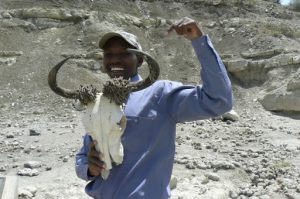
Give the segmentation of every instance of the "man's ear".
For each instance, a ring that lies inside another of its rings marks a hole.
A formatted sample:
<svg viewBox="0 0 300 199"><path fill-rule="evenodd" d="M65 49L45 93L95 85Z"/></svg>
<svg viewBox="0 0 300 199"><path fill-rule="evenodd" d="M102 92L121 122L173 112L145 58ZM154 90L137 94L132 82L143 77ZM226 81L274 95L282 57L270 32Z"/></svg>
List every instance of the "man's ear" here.
<svg viewBox="0 0 300 199"><path fill-rule="evenodd" d="M138 59L137 62L138 60L137 67L137 68L141 66L143 62L143 58L138 56L137 59Z"/></svg>

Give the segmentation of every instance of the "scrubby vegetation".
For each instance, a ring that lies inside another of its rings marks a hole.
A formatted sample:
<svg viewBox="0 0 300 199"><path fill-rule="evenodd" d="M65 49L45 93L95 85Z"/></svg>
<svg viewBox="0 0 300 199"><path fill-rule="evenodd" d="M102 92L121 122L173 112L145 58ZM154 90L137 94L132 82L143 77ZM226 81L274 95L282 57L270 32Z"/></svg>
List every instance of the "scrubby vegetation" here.
<svg viewBox="0 0 300 199"><path fill-rule="evenodd" d="M285 35L286 37L293 38L300 38L300 28L296 26L295 27L291 27L290 25L283 23L268 23L262 28L262 32L263 32L268 35L270 35L276 37L280 37L281 35Z"/></svg>

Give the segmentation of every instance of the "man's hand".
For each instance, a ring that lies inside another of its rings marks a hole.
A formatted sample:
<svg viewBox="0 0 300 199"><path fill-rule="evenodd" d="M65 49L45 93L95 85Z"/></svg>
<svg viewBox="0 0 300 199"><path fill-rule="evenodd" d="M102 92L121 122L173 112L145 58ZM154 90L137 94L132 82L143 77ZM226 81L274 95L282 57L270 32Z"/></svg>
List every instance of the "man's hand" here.
<svg viewBox="0 0 300 199"><path fill-rule="evenodd" d="M94 176L99 176L103 170L104 168L104 163L100 158L100 153L96 151L95 145L98 142L94 141L89 145L89 151L87 155L88 157L88 171L89 175Z"/></svg>
<svg viewBox="0 0 300 199"><path fill-rule="evenodd" d="M171 26L166 33L166 36L170 34L174 29L178 35L181 35L190 40L192 40L202 36L203 34L201 30L197 24L193 19L186 17L185 17L181 19L172 24Z"/></svg>

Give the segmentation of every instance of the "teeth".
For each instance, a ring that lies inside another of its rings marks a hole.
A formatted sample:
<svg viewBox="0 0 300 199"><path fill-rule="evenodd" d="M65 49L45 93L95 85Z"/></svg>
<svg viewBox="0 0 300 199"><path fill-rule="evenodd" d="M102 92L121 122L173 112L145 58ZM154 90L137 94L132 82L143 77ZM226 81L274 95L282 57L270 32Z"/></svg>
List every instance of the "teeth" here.
<svg viewBox="0 0 300 199"><path fill-rule="evenodd" d="M111 71L123 71L125 69L123 68L111 68Z"/></svg>

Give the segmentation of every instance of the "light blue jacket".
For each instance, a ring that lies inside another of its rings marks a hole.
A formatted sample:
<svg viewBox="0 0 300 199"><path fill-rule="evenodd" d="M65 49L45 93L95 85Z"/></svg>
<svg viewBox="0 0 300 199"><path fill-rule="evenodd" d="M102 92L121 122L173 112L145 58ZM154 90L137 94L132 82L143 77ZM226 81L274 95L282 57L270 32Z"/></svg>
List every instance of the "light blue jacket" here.
<svg viewBox="0 0 300 199"><path fill-rule="evenodd" d="M164 80L157 81L151 86L143 90L131 93L126 105L125 112L127 119L127 126L122 137L122 142L124 149L124 159L122 164L118 166L114 165L107 180L104 180L100 177L92 177L88 176L87 155L91 137L87 135L84 136L84 142L83 146L76 156L76 171L79 178L90 181L85 189L87 194L96 199L166 199L170 197L170 193L169 184L172 171L175 151L175 137L176 123L204 119L218 116L231 110L233 97L232 94L231 84L224 66L218 54L215 50L208 36L203 36L192 41L193 47L202 66L201 75L203 85L196 86L182 85L183 83ZM136 81L140 80L140 76L135 76L131 81Z"/></svg>

